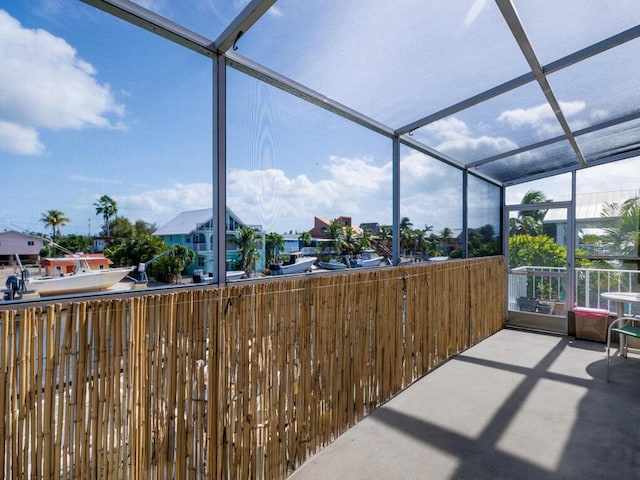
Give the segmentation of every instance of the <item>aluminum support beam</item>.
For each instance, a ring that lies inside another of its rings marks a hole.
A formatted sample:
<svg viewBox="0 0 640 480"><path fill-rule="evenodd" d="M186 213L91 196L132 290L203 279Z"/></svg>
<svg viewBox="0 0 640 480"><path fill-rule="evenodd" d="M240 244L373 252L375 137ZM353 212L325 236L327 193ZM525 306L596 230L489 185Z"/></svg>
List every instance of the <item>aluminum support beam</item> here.
<svg viewBox="0 0 640 480"><path fill-rule="evenodd" d="M462 234L463 240L462 254L462 258L468 258L468 243L469 243L468 226L468 171L464 170L463 173L463 187L462 191L463 203L463 211L462 226L463 230Z"/></svg>
<svg viewBox="0 0 640 480"><path fill-rule="evenodd" d="M213 62L213 178L213 194L214 240L213 251L217 252L214 261L214 281L223 286L226 282L226 129L226 68L225 59L219 55Z"/></svg>
<svg viewBox="0 0 640 480"><path fill-rule="evenodd" d="M221 54L234 47L236 43L243 34L250 29L252 25L260 19L264 14L275 2L275 0L252 0L233 21L215 41L216 48Z"/></svg>
<svg viewBox="0 0 640 480"><path fill-rule="evenodd" d="M575 255L577 235L576 226L576 194L577 190L576 185L576 172L573 171L571 181L571 204L567 210L566 242L567 254L566 284L565 289L567 312L573 308L576 297L575 293L576 289L575 265Z"/></svg>
<svg viewBox="0 0 640 480"><path fill-rule="evenodd" d="M392 261L393 265L398 265L400 260L400 143L398 137L394 137L392 143L392 211L392 227L393 231L392 240Z"/></svg>
<svg viewBox="0 0 640 480"><path fill-rule="evenodd" d="M523 26L511 1L512 0L496 0L496 3L516 40L537 81L569 142L575 154L582 166L586 166L586 162L565 117L553 92L548 82L544 71L527 36Z"/></svg>

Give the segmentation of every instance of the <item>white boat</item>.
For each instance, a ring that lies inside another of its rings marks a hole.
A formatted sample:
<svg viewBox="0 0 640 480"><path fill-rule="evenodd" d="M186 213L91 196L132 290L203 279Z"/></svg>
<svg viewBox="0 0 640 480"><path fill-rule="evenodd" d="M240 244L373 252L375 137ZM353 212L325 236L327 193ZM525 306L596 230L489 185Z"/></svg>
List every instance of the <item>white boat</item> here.
<svg viewBox="0 0 640 480"><path fill-rule="evenodd" d="M60 273L52 276L28 277L25 280L25 289L35 291L41 296L45 296L91 292L104 290L114 286L128 275L135 267L129 267L98 269L91 269L87 261L88 257L83 257L69 258L65 257L64 260L71 260L76 262L73 272L66 274Z"/></svg>
<svg viewBox="0 0 640 480"><path fill-rule="evenodd" d="M229 281L233 281L242 279L245 275L245 271L243 270L233 270L231 271L226 271L226 280Z"/></svg>
<svg viewBox="0 0 640 480"><path fill-rule="evenodd" d="M350 265L352 268L373 267L380 266L385 259L384 257L376 254L374 250L364 250L359 256L355 258L350 260Z"/></svg>
<svg viewBox="0 0 640 480"><path fill-rule="evenodd" d="M332 259L326 262L319 262L318 265L320 268L328 270L342 270L347 268L347 265L345 263L341 262L334 258L332 258Z"/></svg>
<svg viewBox="0 0 640 480"><path fill-rule="evenodd" d="M303 256L302 252L294 252L289 254L289 260L281 264L270 264L269 269L272 275L278 275L302 273L311 271L318 257L309 257Z"/></svg>

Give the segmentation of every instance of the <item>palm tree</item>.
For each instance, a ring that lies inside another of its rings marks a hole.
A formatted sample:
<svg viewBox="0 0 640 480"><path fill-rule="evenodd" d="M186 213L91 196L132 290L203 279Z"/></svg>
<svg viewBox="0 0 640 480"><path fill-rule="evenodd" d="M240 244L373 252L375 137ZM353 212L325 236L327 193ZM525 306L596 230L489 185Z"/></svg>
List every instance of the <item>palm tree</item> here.
<svg viewBox="0 0 640 480"><path fill-rule="evenodd" d="M355 236L355 230L351 227L345 227L343 231L343 237L340 242L340 253L348 255L357 254L361 252L362 248L361 242Z"/></svg>
<svg viewBox="0 0 640 480"><path fill-rule="evenodd" d="M393 230L392 226L388 225L381 225L378 235L377 235L379 240L386 248L390 248L392 243L393 235Z"/></svg>
<svg viewBox="0 0 640 480"><path fill-rule="evenodd" d="M413 225L409 218L407 217L402 217L400 221L399 227L401 231L406 228L411 228Z"/></svg>
<svg viewBox="0 0 640 480"><path fill-rule="evenodd" d="M312 241L312 237L309 231L305 232L304 232L298 237L299 247L301 250L302 248L310 245Z"/></svg>
<svg viewBox="0 0 640 480"><path fill-rule="evenodd" d="M255 263L259 258L259 254L257 246L258 242L255 229L249 228L241 228L238 232L238 237L234 237L233 242L239 247L240 253L240 260L239 269L248 272L253 271Z"/></svg>
<svg viewBox="0 0 640 480"><path fill-rule="evenodd" d="M333 241L334 247L334 252L339 252L340 248L340 244L344 233L343 226L339 221L333 220L329 226L326 236Z"/></svg>
<svg viewBox="0 0 640 480"><path fill-rule="evenodd" d="M111 237L110 236L110 221L111 217L117 214L117 206L116 201L107 195L102 195L94 205L96 208L96 215L102 215L105 223L105 229L107 238Z"/></svg>
<svg viewBox="0 0 640 480"><path fill-rule="evenodd" d="M42 218L39 220L44 223L46 227L52 227L52 238L55 242L56 234L59 235L59 231L60 227L65 225L71 220L67 217L66 217L62 211L54 210L49 210L42 214Z"/></svg>
<svg viewBox="0 0 640 480"><path fill-rule="evenodd" d="M605 233L604 240L613 248L616 253L624 255L637 256L640 243L640 197L633 197L620 204L614 203L606 204L603 209L601 216L607 219L608 225L605 229Z"/></svg>
<svg viewBox="0 0 640 480"><path fill-rule="evenodd" d="M522 210L518 213L518 217L509 220L511 235L541 235L543 232L543 222L548 210L546 209L537 209L535 210ZM538 190L529 190L523 197L521 201L521 205L541 204L551 202L546 197L544 193Z"/></svg>
<svg viewBox="0 0 640 480"><path fill-rule="evenodd" d="M363 225L362 230L362 235L359 240L360 240L360 244L361 248L365 250L368 249L372 248L372 230L368 227Z"/></svg>
<svg viewBox="0 0 640 480"><path fill-rule="evenodd" d="M442 243L443 253L448 254L451 241L454 237L453 236L453 232L449 227L445 227L441 232L440 234L440 238Z"/></svg>
<svg viewBox="0 0 640 480"><path fill-rule="evenodd" d="M267 233L265 236L265 249L267 253L267 257L266 259L267 263L276 263L278 259L280 252L284 250L285 246L284 240L284 236L278 233L272 232L274 233Z"/></svg>
<svg viewBox="0 0 640 480"><path fill-rule="evenodd" d="M510 236L521 235L526 235L535 236L543 234L543 223L537 220L532 216L527 216L523 215L516 218L510 218L509 220Z"/></svg>
<svg viewBox="0 0 640 480"><path fill-rule="evenodd" d="M155 265L155 270L158 277L170 282L173 283L179 282L183 271L190 265L193 263L196 257L196 253L188 247L181 245L174 244L174 245L169 246L167 255L157 261Z"/></svg>

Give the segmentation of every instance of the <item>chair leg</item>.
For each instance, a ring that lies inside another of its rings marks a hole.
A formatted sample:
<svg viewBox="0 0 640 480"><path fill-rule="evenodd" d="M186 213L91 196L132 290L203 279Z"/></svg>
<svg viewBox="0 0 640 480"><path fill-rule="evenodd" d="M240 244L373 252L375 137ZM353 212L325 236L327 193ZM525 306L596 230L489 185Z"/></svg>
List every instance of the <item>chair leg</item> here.
<svg viewBox="0 0 640 480"><path fill-rule="evenodd" d="M606 364L606 380L608 384L609 382L609 377L610 357L610 350L609 343L607 343L607 347Z"/></svg>

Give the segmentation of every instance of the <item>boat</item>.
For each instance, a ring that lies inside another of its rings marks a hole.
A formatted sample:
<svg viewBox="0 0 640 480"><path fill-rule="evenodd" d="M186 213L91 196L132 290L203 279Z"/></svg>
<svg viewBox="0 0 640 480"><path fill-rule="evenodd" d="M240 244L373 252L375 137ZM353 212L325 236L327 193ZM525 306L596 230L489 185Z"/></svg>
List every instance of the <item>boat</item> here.
<svg viewBox="0 0 640 480"><path fill-rule="evenodd" d="M305 257L302 252L293 252L289 254L289 260L280 264L270 264L269 268L271 275L278 275L302 273L311 271L318 257Z"/></svg>
<svg viewBox="0 0 640 480"><path fill-rule="evenodd" d="M245 277L245 273L247 273L243 270L233 270L229 271L226 271L226 280L229 281L234 281L239 280Z"/></svg>
<svg viewBox="0 0 640 480"><path fill-rule="evenodd" d="M45 296L91 292L105 290L112 287L122 280L133 271L134 267L107 268L95 269L91 269L88 262L92 257L82 256L84 257L65 257L64 261L73 261L75 265L72 273L64 274L59 268L55 275L34 277L26 276L24 288L35 291L41 296Z"/></svg>
<svg viewBox="0 0 640 480"><path fill-rule="evenodd" d="M364 250L358 257L349 260L351 268L360 268L373 267L380 266L385 259L383 256L377 255L375 251L371 249L372 250Z"/></svg>
<svg viewBox="0 0 640 480"><path fill-rule="evenodd" d="M322 261L318 263L318 266L323 269L330 270L342 270L347 268L347 265L345 263L341 262L334 258L333 258L328 261Z"/></svg>

